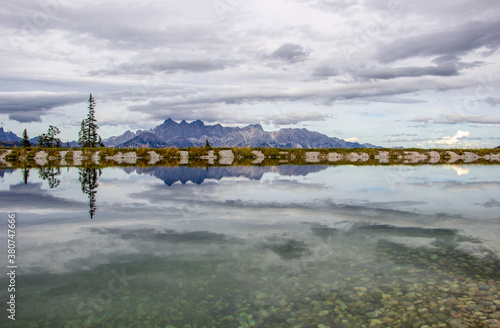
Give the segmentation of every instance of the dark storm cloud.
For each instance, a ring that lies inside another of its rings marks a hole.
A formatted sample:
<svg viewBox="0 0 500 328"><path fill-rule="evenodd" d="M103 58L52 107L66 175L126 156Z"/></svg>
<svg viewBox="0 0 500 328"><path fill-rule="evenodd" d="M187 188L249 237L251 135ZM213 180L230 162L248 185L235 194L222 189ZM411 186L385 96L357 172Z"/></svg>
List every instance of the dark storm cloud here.
<svg viewBox="0 0 500 328"><path fill-rule="evenodd" d="M441 55L458 55L465 54L473 50L483 48L487 49L485 55L491 54L500 47L500 19L495 21L483 22L478 21L466 23L452 30L431 33L406 37L398 39L386 44L379 46L377 57L379 61L387 63L406 58L415 57Z"/></svg>
<svg viewBox="0 0 500 328"><path fill-rule="evenodd" d="M291 64L304 61L308 58L310 52L305 49L299 44L286 43L283 44L270 55L269 57L273 59L277 59Z"/></svg>
<svg viewBox="0 0 500 328"><path fill-rule="evenodd" d="M53 109L86 101L87 95L76 93L59 93L37 92L7 92L3 93L0 93L0 114L9 114L9 119L24 123L29 122L41 121L41 116L46 114Z"/></svg>
<svg viewBox="0 0 500 328"><path fill-rule="evenodd" d="M161 61L146 63L125 63L121 64L115 68L98 70L90 72L91 75L118 75L125 74L148 75L161 72L164 73L175 73L179 72L188 73L200 73L221 70L223 70L229 67L235 66L236 63L222 60L171 60L167 61Z"/></svg>

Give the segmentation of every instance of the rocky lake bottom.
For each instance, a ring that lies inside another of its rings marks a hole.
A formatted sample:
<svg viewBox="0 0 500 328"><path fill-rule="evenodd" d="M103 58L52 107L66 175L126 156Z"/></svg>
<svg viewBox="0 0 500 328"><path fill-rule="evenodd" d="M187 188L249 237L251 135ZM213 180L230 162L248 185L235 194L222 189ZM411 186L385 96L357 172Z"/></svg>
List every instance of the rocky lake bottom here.
<svg viewBox="0 0 500 328"><path fill-rule="evenodd" d="M500 327L500 176L498 166L466 165L336 167L316 165L295 166L215 167L132 167L41 169L7 169L0 172L1 216L15 213L17 218L16 237L18 259L16 322L10 321L5 313L0 319L1 327L182 327ZM1 299L7 299L8 278L1 277ZM1 247L0 256L7 260L7 247ZM0 232L7 235L6 224Z"/></svg>

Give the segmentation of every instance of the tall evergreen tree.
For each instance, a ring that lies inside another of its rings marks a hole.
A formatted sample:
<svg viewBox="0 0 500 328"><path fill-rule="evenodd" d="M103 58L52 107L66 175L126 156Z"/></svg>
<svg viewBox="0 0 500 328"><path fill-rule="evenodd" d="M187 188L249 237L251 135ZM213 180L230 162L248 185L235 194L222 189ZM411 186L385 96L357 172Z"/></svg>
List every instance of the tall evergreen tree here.
<svg viewBox="0 0 500 328"><path fill-rule="evenodd" d="M79 137L78 141L80 146L83 147L87 147L88 145L88 135L86 129L86 121L85 119L81 121L81 127L78 135Z"/></svg>
<svg viewBox="0 0 500 328"><path fill-rule="evenodd" d="M97 131L99 128L97 124L97 121L95 117L95 100L91 93L89 99L89 104L88 109L89 111L86 119L82 120L81 124L81 128L79 134L79 143L81 147L91 147L89 148L98 147L102 147L103 145L102 140Z"/></svg>
<svg viewBox="0 0 500 328"><path fill-rule="evenodd" d="M31 144L29 140L28 134L26 129L24 129L22 137L22 139L21 143L22 147L27 148L31 147Z"/></svg>

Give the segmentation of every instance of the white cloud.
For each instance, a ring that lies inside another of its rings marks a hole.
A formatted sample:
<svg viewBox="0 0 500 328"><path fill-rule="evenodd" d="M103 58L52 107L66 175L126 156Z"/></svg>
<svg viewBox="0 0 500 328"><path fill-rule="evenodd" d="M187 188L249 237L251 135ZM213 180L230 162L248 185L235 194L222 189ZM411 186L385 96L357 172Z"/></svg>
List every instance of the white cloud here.
<svg viewBox="0 0 500 328"><path fill-rule="evenodd" d="M446 169L451 169L455 171L458 176L465 175L469 174L470 173L468 168L460 166L461 165L444 165L443 168Z"/></svg>
<svg viewBox="0 0 500 328"><path fill-rule="evenodd" d="M348 138L344 139L345 141L350 142L358 142L358 143L360 142L359 138L355 137L351 137L353 138Z"/></svg>
<svg viewBox="0 0 500 328"><path fill-rule="evenodd" d="M460 144L460 140L459 139L470 136L470 132L466 131L458 130L456 134L453 136L447 136L441 139L442 140L431 141L427 141L432 144L443 145L455 145Z"/></svg>

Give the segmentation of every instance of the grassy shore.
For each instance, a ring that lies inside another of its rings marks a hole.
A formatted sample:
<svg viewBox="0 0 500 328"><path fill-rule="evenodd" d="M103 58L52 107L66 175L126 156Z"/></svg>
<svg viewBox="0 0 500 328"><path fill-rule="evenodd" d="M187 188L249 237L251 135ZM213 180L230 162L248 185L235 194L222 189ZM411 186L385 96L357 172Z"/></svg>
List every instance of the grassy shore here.
<svg viewBox="0 0 500 328"><path fill-rule="evenodd" d="M0 167L71 166L118 166L129 165L142 166L161 165L176 166L180 165L197 166L224 165L276 165L291 164L295 165L312 164L347 165L396 165L405 164L409 165L467 163L476 164L500 164L500 149L394 149L362 148L348 149L344 148L328 149L290 149L268 148L231 148L227 147L215 148L147 148L42 148L35 147L31 148L0 148Z"/></svg>

